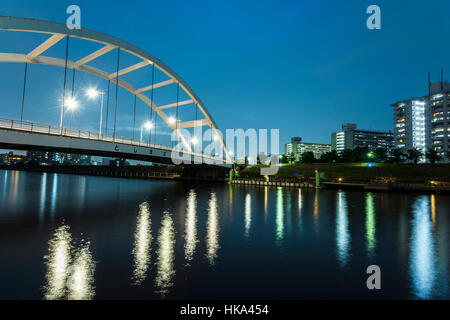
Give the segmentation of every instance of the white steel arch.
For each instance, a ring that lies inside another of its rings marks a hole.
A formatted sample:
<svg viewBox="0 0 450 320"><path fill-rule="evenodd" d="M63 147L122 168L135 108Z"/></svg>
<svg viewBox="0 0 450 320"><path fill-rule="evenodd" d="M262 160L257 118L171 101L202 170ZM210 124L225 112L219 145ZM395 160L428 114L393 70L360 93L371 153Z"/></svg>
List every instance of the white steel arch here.
<svg viewBox="0 0 450 320"><path fill-rule="evenodd" d="M120 39L95 31L83 28L70 30L63 24L47 21L24 18L0 16L0 30L11 31L44 33L51 35L48 39L30 52L25 54L19 53L0 53L0 62L27 63L48 65L52 66L65 67L65 59L43 56L44 52L66 37L71 37L104 44L102 48L77 61L67 61L67 68L73 69L88 73L113 82L135 95L156 112L172 130L179 128L186 128L198 126L208 126L215 132L222 146L227 160L231 162L231 158L225 145L221 134L217 133L218 129L212 117L200 99L184 80L176 74L173 70L151 54L138 47ZM118 71L119 79L116 79L117 73L109 73L89 65L87 63L115 49L119 49L137 57L143 61ZM167 75L171 79L141 88L136 88L121 79L119 77L149 65L153 65ZM152 90L175 82L191 99L163 106L157 106L144 92ZM163 110L169 108L194 103L204 117L196 121L187 121L176 125L169 123L169 118ZM186 149L191 150L190 146L181 135L177 134Z"/></svg>

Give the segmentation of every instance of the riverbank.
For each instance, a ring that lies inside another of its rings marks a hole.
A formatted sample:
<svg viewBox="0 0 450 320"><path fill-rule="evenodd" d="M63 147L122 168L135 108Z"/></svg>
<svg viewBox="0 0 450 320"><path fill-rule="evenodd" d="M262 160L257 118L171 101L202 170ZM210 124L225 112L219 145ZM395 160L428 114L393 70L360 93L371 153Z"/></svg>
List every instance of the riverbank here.
<svg viewBox="0 0 450 320"><path fill-rule="evenodd" d="M300 164L284 165L280 167L278 173L270 178L280 180L293 180L306 177L314 177L316 170L325 174L325 179L338 179L356 181L364 183L374 180L386 179L394 182L417 183L427 183L431 181L450 182L450 164L416 164L375 164L371 167L367 167L365 163L341 163L333 164L313 163L311 164ZM245 179L254 178L260 178L260 170L261 166L248 166L240 172L240 177Z"/></svg>
<svg viewBox="0 0 450 320"><path fill-rule="evenodd" d="M7 165L0 166L0 170L14 170L32 172L41 172L67 174L91 176L97 176L121 178L138 179L175 180L187 180L213 182L225 182L225 177L228 169L223 169L211 168L207 166L198 165L184 166L118 166L89 166L57 165L48 166L40 165L22 165L18 165L6 166Z"/></svg>
<svg viewBox="0 0 450 320"><path fill-rule="evenodd" d="M296 187L309 187L314 188L318 187L330 189L350 189L374 191L400 192L439 193L450 194L450 164L419 164L415 165L411 164L376 164L370 168L364 164L353 164L342 163L338 164L303 164L283 165L277 174L273 176L271 176L269 182L260 175L260 166L250 166L240 171L239 178L232 183L267 186ZM318 186L315 179L316 172L320 172L321 176Z"/></svg>
<svg viewBox="0 0 450 320"><path fill-rule="evenodd" d="M450 194L450 185L427 184L415 183L373 183L343 182L338 182L322 181L318 187L312 179L303 180L294 182L292 181L283 181L281 180L273 181L238 179L231 182L234 185L248 185L264 187L268 186L272 187L293 188L318 188L340 190L355 190L366 191L387 192L410 193L444 194Z"/></svg>

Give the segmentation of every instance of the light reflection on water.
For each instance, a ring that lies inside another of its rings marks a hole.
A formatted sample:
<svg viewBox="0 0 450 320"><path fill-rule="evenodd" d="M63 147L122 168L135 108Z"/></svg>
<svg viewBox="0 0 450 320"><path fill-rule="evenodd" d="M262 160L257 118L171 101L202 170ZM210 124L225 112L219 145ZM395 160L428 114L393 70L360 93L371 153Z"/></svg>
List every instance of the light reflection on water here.
<svg viewBox="0 0 450 320"><path fill-rule="evenodd" d="M250 231L252 210L251 205L251 196L248 192L245 198L245 236L248 238L250 236L249 231Z"/></svg>
<svg viewBox="0 0 450 320"><path fill-rule="evenodd" d="M376 240L375 236L376 228L375 213L374 202L374 198L373 194L369 192L366 196L366 244L367 250L369 257L373 256L376 245Z"/></svg>
<svg viewBox="0 0 450 320"><path fill-rule="evenodd" d="M278 242L282 240L283 240L284 234L284 212L283 193L283 189L279 186L277 190L276 201L276 239Z"/></svg>
<svg viewBox="0 0 450 320"><path fill-rule="evenodd" d="M413 294L418 298L423 299L431 298L435 280L435 268L434 245L434 241L432 233L432 228L430 206L430 200L428 196L420 196L413 205L413 210L412 231L410 248L411 252L410 261L410 265L413 290Z"/></svg>
<svg viewBox="0 0 450 320"><path fill-rule="evenodd" d="M206 240L207 250L207 257L209 261L210 265L214 265L215 261L217 257L217 253L219 246L219 235L218 237L219 232L218 215L216 194L211 192L211 197L209 201L209 205L207 225L207 236Z"/></svg>
<svg viewBox="0 0 450 320"><path fill-rule="evenodd" d="M348 215L346 198L344 192L340 191L337 194L337 206L336 229L336 237L337 253L339 262L341 267L345 268L348 262L350 247L350 238L348 220Z"/></svg>
<svg viewBox="0 0 450 320"><path fill-rule="evenodd" d="M175 274L174 257L175 236L175 232L172 218L169 212L165 211L158 237L157 266L157 273L155 281L156 283L157 291L163 298L169 291L169 290L173 285L173 278Z"/></svg>
<svg viewBox="0 0 450 320"><path fill-rule="evenodd" d="M74 247L72 243L72 237L68 225L63 225L55 230L53 237L49 242L48 253L44 258L47 267L46 280L44 287L44 298L48 300L57 300L61 299L78 300L89 300L93 298L95 294L94 289L94 281L95 263L89 249L90 244L83 242L78 247Z"/></svg>
<svg viewBox="0 0 450 320"><path fill-rule="evenodd" d="M185 258L188 263L192 260L194 255L197 242L197 213L196 194L194 190L190 190L187 199L187 206L185 226Z"/></svg>
<svg viewBox="0 0 450 320"><path fill-rule="evenodd" d="M137 220L137 224L135 234L134 246L132 254L134 258L133 283L135 285L139 285L146 279L150 261L151 256L150 251L152 238L151 231L151 220L149 207L148 203L144 202L139 207L139 214Z"/></svg>
<svg viewBox="0 0 450 320"><path fill-rule="evenodd" d="M127 298L131 294L141 298L217 298L227 287L240 294L240 285L257 286L263 278L271 292L293 298L306 297L315 287L330 293L331 298L358 297L361 265L380 264L383 274L383 298L449 298L449 238L448 197L439 195L420 196L362 192L234 186L210 186L203 188L192 186L164 184L157 190L154 182L46 174L0 172L0 209L0 232L4 241L0 245L2 252L11 250L8 260L0 258L0 297L17 297L9 292L28 289L19 296L28 297L27 292L39 291L38 298L55 299ZM33 284L17 284L27 276L19 267L31 250L39 253L39 261L29 260L34 270L40 270L45 254L45 269ZM335 283L321 282L319 275L325 272L334 273ZM27 226L23 232L29 237L16 236L21 225ZM340 285L345 278L343 291L331 291ZM34 181L35 189L23 186ZM255 290L251 293L257 298L261 291ZM277 280L269 280L273 274L278 274ZM72 230L83 230L83 236ZM233 268L237 263L242 264L242 268ZM306 275L301 281L299 274ZM249 274L240 274L243 269ZM90 242L78 238L89 238ZM262 257L266 265L261 266Z"/></svg>

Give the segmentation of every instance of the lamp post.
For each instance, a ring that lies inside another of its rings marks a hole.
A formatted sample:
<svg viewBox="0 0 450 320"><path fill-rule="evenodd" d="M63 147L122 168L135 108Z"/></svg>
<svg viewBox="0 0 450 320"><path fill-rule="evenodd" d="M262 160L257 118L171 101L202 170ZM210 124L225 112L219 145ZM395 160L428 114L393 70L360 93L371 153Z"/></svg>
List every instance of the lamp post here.
<svg viewBox="0 0 450 320"><path fill-rule="evenodd" d="M143 135L143 130L144 128L148 130L151 130L153 127L153 123L150 121L145 122L141 127L140 140L141 144L142 143Z"/></svg>
<svg viewBox="0 0 450 320"><path fill-rule="evenodd" d="M94 99L99 95L101 95L101 106L100 115L99 134L99 138L101 137L102 133L102 127L103 109L104 96L105 92L103 91L98 91L94 88L91 88L87 90L87 94L90 99Z"/></svg>
<svg viewBox="0 0 450 320"><path fill-rule="evenodd" d="M63 102L61 106L61 110L60 129L60 133L62 136L63 130L63 121L64 111L64 107L67 106L68 110L69 110L73 113L74 110L78 107L78 103L76 99L73 97L67 98L63 97Z"/></svg>

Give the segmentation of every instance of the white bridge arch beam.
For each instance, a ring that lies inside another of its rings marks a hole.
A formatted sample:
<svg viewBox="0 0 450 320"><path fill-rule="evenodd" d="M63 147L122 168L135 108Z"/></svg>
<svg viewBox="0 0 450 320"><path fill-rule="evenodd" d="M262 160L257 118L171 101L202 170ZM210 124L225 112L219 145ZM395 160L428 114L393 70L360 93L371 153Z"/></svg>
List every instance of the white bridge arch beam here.
<svg viewBox="0 0 450 320"><path fill-rule="evenodd" d="M9 31L32 32L49 34L55 40L61 37L66 36L72 37L104 44L105 47L84 58L77 62L72 61L68 62L68 68L72 68L83 72L87 72L116 83L118 79L111 79L111 74L105 72L101 70L85 65L90 61L101 55L113 49L118 48L143 60L142 64L153 65L167 75L173 83L177 83L192 100L203 114L207 120L208 124L214 131L218 130L217 126L206 108L200 99L184 80L180 77L169 67L160 60L144 50L134 45L115 37L102 33L84 28L69 30L65 24L33 19L3 16L0 16L0 30ZM65 67L65 60L37 55L34 59L28 59L26 54L10 54L2 53L0 56L0 62L26 62L52 65L61 67L61 61L64 61ZM149 98L140 91L129 84L119 79L118 84L138 97L157 112L158 114L172 130L176 130L176 125L171 125L166 114L160 110ZM219 139L226 156L226 159L231 162L231 158L222 138ZM180 140L187 149L192 150L185 140L177 134ZM130 72L130 69L124 69Z"/></svg>

